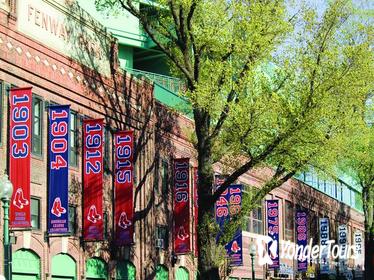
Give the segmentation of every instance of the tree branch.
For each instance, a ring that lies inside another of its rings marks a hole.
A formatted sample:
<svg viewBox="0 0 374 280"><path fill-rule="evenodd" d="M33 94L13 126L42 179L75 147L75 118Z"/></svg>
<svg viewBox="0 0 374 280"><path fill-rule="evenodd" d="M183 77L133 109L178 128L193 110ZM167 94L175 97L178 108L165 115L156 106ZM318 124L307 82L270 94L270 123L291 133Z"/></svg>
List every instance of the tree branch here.
<svg viewBox="0 0 374 280"><path fill-rule="evenodd" d="M193 84L193 78L186 68L179 62L177 56L176 56L171 52L169 48L160 42L152 31L151 24L147 18L147 17L141 14L134 5L133 5L131 0L126 0L125 4L124 0L120 0L119 2L123 8L139 19L143 27L154 43L173 61L177 68L179 68L181 71L185 76L187 80L187 81Z"/></svg>
<svg viewBox="0 0 374 280"><path fill-rule="evenodd" d="M233 227L235 231L242 226L242 224L244 217L249 215L249 213L253 210L256 205L260 203L263 198L266 194L279 187L295 175L296 171L290 171L286 174L283 175L284 168L279 168L275 174L273 175L272 179L268 181L265 185L258 189L254 196L249 198L249 207L247 208L242 207L241 211L230 219L225 225L222 232L220 236L224 236L219 241L221 245L225 245L232 237L227 235L228 231L232 232Z"/></svg>
<svg viewBox="0 0 374 280"><path fill-rule="evenodd" d="M260 155L254 158L249 159L247 162L237 169L230 175L220 187L218 190L216 190L212 197L213 203L219 198L224 191L228 188L230 184L234 183L237 178L248 171L256 165L264 160L278 145L288 134L283 134L283 135L276 138L275 139Z"/></svg>

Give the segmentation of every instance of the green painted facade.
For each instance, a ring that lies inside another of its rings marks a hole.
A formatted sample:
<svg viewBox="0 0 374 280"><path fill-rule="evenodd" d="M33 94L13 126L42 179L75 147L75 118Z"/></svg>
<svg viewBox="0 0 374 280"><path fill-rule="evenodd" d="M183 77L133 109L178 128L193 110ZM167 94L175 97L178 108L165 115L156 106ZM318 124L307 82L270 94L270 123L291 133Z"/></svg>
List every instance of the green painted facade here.
<svg viewBox="0 0 374 280"><path fill-rule="evenodd" d="M76 263L73 258L66 254L59 254L52 257L52 280L67 279L75 280L77 278L76 275Z"/></svg>
<svg viewBox="0 0 374 280"><path fill-rule="evenodd" d="M134 265L131 262L125 261L121 262L118 262L116 268L116 279L119 280L135 280L136 278L136 269Z"/></svg>
<svg viewBox="0 0 374 280"><path fill-rule="evenodd" d="M187 269L183 267L179 267L176 272L175 277L176 280L189 280L189 273Z"/></svg>
<svg viewBox="0 0 374 280"><path fill-rule="evenodd" d="M40 265L40 260L39 256L30 250L21 249L13 253L12 260L12 276L13 280L37 280L41 279L40 270L41 266Z"/></svg>
<svg viewBox="0 0 374 280"><path fill-rule="evenodd" d="M159 86L155 92L155 98L164 104L177 110L186 115L185 108L189 106L188 102L178 96L178 86L164 86L167 84L180 84L179 79L170 76L170 70L165 55L158 50L152 40L146 35L142 29L138 19L122 9L117 9L115 13L109 13L106 11L97 11L94 1L78 0L79 5L106 28L118 41L118 58L120 63L120 67L128 72L128 70L135 70L137 74L146 77L164 88L160 89ZM149 5L149 1L140 1L137 5ZM157 75L149 75L149 73L154 73Z"/></svg>
<svg viewBox="0 0 374 280"><path fill-rule="evenodd" d="M91 258L86 261L86 279L108 279L108 270L107 265L104 260L103 260L99 258Z"/></svg>
<svg viewBox="0 0 374 280"><path fill-rule="evenodd" d="M169 279L169 275L168 271L166 267L162 265L158 265L156 268L156 280L167 280Z"/></svg>
<svg viewBox="0 0 374 280"><path fill-rule="evenodd" d="M120 45L118 50L119 56L120 67L123 69L129 68L133 68L133 48L128 46L122 45Z"/></svg>
<svg viewBox="0 0 374 280"><path fill-rule="evenodd" d="M192 110L192 109L189 103L179 95L175 93L172 92L163 86L162 86L155 82L154 87L154 95L157 100L166 105L177 110L187 116L191 118L193 117Z"/></svg>

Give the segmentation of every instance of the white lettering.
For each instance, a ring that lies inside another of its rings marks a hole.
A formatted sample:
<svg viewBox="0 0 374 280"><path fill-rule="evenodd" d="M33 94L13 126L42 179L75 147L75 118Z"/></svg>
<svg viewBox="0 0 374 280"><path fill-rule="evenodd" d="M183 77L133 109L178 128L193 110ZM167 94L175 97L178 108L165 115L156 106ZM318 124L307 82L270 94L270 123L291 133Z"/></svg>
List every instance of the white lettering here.
<svg viewBox="0 0 374 280"><path fill-rule="evenodd" d="M288 241L283 242L281 248L281 258L289 259L290 260L297 259L302 261L305 260L316 263L318 257L322 263L326 263L330 259L330 255L334 259L342 258L343 257L356 259L359 256L356 252L357 247L353 245L349 246L347 245L345 249L337 244L333 245L335 242L335 240L326 240L325 243L327 245L313 245L313 239L310 239L308 245L305 246L301 245L297 245ZM256 239L257 244L259 260L258 259L259 265L272 264L272 261L268 253L266 245L272 241L271 237L267 236L263 236Z"/></svg>

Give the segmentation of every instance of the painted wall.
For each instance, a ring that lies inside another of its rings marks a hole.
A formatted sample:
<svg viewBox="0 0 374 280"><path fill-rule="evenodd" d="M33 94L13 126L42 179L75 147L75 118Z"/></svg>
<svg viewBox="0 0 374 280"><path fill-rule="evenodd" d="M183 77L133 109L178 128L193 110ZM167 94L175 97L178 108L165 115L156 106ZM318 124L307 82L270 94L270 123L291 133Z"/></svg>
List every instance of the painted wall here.
<svg viewBox="0 0 374 280"><path fill-rule="evenodd" d="M97 11L94 1L78 0L79 5L92 16L107 28L118 40L120 44L132 46L137 47L141 47L146 48L152 46L152 44L144 34L140 27L138 19L129 13L121 9L117 9L115 13L106 11Z"/></svg>

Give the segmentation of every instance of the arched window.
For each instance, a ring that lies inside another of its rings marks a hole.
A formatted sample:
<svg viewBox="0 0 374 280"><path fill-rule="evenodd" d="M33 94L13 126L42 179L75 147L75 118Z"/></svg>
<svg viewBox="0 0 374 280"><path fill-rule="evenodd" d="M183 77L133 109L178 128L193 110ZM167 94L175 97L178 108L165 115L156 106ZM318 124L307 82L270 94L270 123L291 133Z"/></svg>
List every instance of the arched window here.
<svg viewBox="0 0 374 280"><path fill-rule="evenodd" d="M66 254L59 254L52 257L52 280L76 280L76 263L74 259L70 256Z"/></svg>
<svg viewBox="0 0 374 280"><path fill-rule="evenodd" d="M179 267L176 272L176 274L175 279L178 280L189 280L189 273L187 269L183 267Z"/></svg>
<svg viewBox="0 0 374 280"><path fill-rule="evenodd" d="M94 279L100 279L105 280L103 279L108 279L108 272L107 265L104 260L103 260L99 258L91 258L86 261L86 278L87 280Z"/></svg>
<svg viewBox="0 0 374 280"><path fill-rule="evenodd" d="M13 253L12 260L12 280L41 280L40 265L40 258L37 254L30 250L21 249Z"/></svg>
<svg viewBox="0 0 374 280"><path fill-rule="evenodd" d="M118 262L116 268L116 280L135 280L136 278L136 269L134 265L131 262L127 261L121 261L123 262Z"/></svg>
<svg viewBox="0 0 374 280"><path fill-rule="evenodd" d="M161 265L158 265L156 268L156 280L167 280L169 279L168 270L165 266Z"/></svg>

